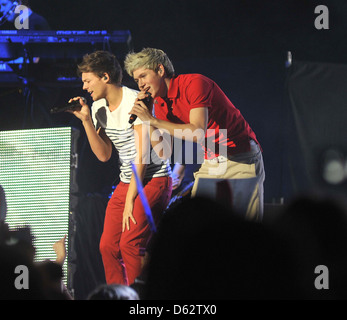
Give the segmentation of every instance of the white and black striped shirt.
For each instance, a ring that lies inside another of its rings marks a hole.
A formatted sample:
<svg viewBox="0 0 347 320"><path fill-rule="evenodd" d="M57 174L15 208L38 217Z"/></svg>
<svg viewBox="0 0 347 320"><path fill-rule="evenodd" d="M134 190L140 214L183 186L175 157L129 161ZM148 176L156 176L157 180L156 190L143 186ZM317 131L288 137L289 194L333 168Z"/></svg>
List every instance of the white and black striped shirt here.
<svg viewBox="0 0 347 320"><path fill-rule="evenodd" d="M120 175L120 180L125 183L130 183L132 172L131 161L134 161L136 156L136 151L134 131L133 126L129 124L129 113L134 104L138 91L123 86L123 97L121 103L112 113L108 108L106 99L101 99L93 103L92 108L92 116L94 125L97 129L101 127L105 129L105 132L114 145L119 157ZM171 176L171 168L168 160L160 160L150 146L150 152L151 156L149 165L147 164L145 175L145 179L149 179L153 177ZM138 117L133 124L136 125L142 124L141 120Z"/></svg>

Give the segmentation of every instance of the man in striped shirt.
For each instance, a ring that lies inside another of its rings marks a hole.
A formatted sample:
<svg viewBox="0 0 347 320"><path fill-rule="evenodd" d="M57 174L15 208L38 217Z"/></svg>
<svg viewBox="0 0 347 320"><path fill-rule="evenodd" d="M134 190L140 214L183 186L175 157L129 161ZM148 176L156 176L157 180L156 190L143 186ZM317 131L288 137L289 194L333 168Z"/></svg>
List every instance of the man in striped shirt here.
<svg viewBox="0 0 347 320"><path fill-rule="evenodd" d="M115 283L128 285L132 284L141 271L141 264L145 249L151 235L151 231L137 189L135 178L132 172L131 162L134 161L139 176L144 186L144 190L155 222L158 223L161 214L169 202L172 188L171 171L168 160L154 159L157 155L152 151L148 133L149 127L138 118L133 124L129 124L129 113L137 97L137 91L121 85L122 77L122 71L118 62L114 55L106 51L97 51L83 57L82 63L78 65L78 71L81 76L84 90L88 91L93 99L92 112L79 96L70 100L79 100L82 106L81 111L70 111L81 120L92 150L99 160L105 162L111 158L113 144L119 156L120 174L120 180L107 206L103 232L100 242L100 250L103 261L107 284Z"/></svg>

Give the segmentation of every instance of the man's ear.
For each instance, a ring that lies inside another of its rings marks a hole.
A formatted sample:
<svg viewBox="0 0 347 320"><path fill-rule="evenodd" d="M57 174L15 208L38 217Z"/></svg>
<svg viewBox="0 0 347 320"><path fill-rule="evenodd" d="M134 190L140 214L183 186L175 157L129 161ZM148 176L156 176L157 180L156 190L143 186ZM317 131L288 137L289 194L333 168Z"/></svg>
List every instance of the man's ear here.
<svg viewBox="0 0 347 320"><path fill-rule="evenodd" d="M110 79L108 74L106 73L103 74L105 75L101 78L107 83L109 80Z"/></svg>
<svg viewBox="0 0 347 320"><path fill-rule="evenodd" d="M161 64L159 64L158 67L158 72L160 76L164 76L165 74L165 69L163 65Z"/></svg>

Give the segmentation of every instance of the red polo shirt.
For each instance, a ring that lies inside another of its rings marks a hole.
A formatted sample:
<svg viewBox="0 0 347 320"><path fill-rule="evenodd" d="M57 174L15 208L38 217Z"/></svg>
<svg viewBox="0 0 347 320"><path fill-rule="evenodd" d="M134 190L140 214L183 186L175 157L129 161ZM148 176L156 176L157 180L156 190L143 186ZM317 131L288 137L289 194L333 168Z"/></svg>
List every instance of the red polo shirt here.
<svg viewBox="0 0 347 320"><path fill-rule="evenodd" d="M238 110L214 81L200 74L182 74L171 79L166 99L159 97L155 98L155 116L159 119L169 121L175 123L189 123L189 118L190 110L194 108L208 107L208 122L207 129L214 129L206 131L204 148L205 152L205 159L211 159L219 155L219 143L227 148L227 155L233 155L249 151L250 149L250 139L254 140L258 143L255 134ZM226 129L227 134L224 136L220 129Z"/></svg>

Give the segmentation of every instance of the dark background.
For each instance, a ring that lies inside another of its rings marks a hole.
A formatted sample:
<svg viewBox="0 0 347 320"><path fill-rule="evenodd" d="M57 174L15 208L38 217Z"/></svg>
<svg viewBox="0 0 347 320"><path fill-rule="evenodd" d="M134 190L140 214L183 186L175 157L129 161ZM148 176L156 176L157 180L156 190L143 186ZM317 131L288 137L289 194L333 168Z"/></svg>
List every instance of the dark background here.
<svg viewBox="0 0 347 320"><path fill-rule="evenodd" d="M135 51L147 46L163 48L174 61L184 58L213 57L232 57L263 53L273 53L278 50L290 50L304 55L308 58L318 58L336 60L343 58L346 48L346 44L344 40L346 33L346 19L347 5L344 1L332 0L321 1L305 0L283 0L279 1L271 0L260 1L252 0L211 1L181 0L113 1L109 0L89 1L70 1L64 0L57 2L38 0L31 0L31 7L37 12L47 18L52 29L83 30L131 30ZM322 4L326 5L330 13L330 29L325 31L319 31L314 28L314 20L317 15L314 11L315 7Z"/></svg>

